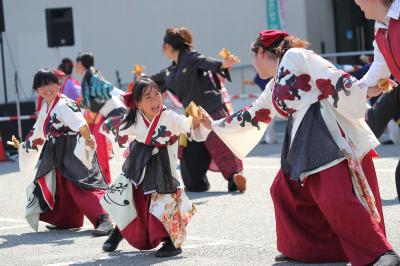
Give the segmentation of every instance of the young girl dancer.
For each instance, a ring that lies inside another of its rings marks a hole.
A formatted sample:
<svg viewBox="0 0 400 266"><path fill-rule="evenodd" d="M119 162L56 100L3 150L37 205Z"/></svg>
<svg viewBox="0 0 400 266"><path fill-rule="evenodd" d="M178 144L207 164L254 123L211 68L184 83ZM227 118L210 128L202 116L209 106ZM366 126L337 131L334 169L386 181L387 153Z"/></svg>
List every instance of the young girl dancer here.
<svg viewBox="0 0 400 266"><path fill-rule="evenodd" d="M24 177L35 180L28 186L28 203L26 207L26 219L33 229L37 231L39 220L54 225L48 229L61 229L78 228L82 226L84 215L90 220L95 228L94 235L107 235L113 228L107 212L101 207L99 202L108 187L100 170L95 152L96 143L78 106L74 101L60 93L60 81L53 70L41 69L34 75L33 89L43 100L36 122L26 139L21 145L16 144L19 148L20 171Z"/></svg>
<svg viewBox="0 0 400 266"><path fill-rule="evenodd" d="M129 113L124 117L105 120L100 131L124 148L130 138L136 138L130 145L130 152L123 165L121 175L114 182L102 201L102 205L109 211L117 226L103 246L103 251L110 252L116 249L120 241L124 238L134 247L141 250L147 250L157 247L161 241L165 244L156 252L156 256L161 257L173 256L182 252L180 248L186 236L186 226L195 212L195 208L187 197L176 178L177 142L180 134L184 133L190 138L200 141L205 141L195 136L200 136L200 129L193 129L199 121L179 115L163 106L162 94L157 84L149 78L143 78L134 82L134 91L125 95L125 103L130 109Z"/></svg>

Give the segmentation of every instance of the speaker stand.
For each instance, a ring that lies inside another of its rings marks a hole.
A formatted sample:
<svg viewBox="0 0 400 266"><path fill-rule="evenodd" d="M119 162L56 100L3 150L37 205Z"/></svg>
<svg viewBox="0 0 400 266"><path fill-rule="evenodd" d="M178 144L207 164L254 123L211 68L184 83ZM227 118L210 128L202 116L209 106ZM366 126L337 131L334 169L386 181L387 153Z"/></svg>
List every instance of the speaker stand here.
<svg viewBox="0 0 400 266"><path fill-rule="evenodd" d="M7 103L8 102L7 93L6 79L5 66L4 56L3 39L3 32L0 32L0 46L1 54L2 72L3 79L4 95L5 103Z"/></svg>

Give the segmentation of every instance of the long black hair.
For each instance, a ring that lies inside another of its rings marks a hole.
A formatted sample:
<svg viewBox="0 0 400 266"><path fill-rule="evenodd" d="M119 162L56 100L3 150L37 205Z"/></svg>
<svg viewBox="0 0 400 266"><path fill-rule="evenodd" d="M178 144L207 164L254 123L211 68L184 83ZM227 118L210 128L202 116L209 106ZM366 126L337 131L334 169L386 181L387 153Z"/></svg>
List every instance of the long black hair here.
<svg viewBox="0 0 400 266"><path fill-rule="evenodd" d="M142 78L135 81L133 87L132 96L127 104L128 106L132 104L131 100L136 107L137 108L130 108L130 109L127 115L122 122L123 127L121 128L124 129L128 128L132 125L135 125L137 121L137 110L138 110L137 106L139 102L141 102L144 93L149 89L153 88L157 90L161 93L161 91L158 85L151 78L147 77L142 77Z"/></svg>
<svg viewBox="0 0 400 266"><path fill-rule="evenodd" d="M35 73L33 80L33 84L32 88L35 92L40 87L46 86L50 84L60 84L59 78L57 76L54 71L54 70L46 68L42 68Z"/></svg>

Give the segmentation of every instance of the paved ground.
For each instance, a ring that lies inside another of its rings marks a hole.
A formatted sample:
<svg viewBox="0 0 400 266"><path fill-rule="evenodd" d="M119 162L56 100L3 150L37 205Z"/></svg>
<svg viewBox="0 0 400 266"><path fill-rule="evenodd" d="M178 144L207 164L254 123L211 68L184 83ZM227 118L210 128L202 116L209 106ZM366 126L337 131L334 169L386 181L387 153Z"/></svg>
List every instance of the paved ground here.
<svg viewBox="0 0 400 266"><path fill-rule="evenodd" d="M276 254L275 239L275 227L273 207L269 192L270 185L279 166L279 157L280 145L263 145L257 147L245 161L245 174L248 178L248 189L245 194L227 193L226 183L219 174L210 173L209 177L212 188L208 193L189 193L199 210L188 227L188 239L183 248L183 254L173 259L156 259L153 251L139 252L123 241L117 252L106 254L101 251L101 246L105 238L94 238L89 235L91 227L88 222L82 230L47 231L42 223L38 233L33 232L24 220L25 187L29 180L22 179L18 173L17 163L0 163L0 265L154 265L274 265L273 259ZM400 207L396 195L394 177L394 171L400 152L400 146L385 146L378 149L382 158L375 160L380 183L388 236L396 250L399 251L400 237ZM119 165L112 163L113 173L118 172ZM288 263L280 265L297 265Z"/></svg>

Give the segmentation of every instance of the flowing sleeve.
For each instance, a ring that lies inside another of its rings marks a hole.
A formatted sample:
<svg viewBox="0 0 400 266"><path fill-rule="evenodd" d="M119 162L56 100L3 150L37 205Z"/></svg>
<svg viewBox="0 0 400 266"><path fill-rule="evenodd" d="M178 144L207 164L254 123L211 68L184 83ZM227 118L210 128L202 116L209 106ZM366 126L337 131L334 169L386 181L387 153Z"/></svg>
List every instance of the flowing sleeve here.
<svg viewBox="0 0 400 266"><path fill-rule="evenodd" d="M359 86L367 88L368 87L372 87L377 85L379 80L385 78L389 78L390 76L390 71L383 56L378 47L376 43L376 41L373 42L374 52L374 60L371 65L368 71L359 82Z"/></svg>
<svg viewBox="0 0 400 266"><path fill-rule="evenodd" d="M24 178L31 179L35 177L36 172L35 168L40 156L43 146L45 142L46 138L43 131L43 126L45 111L44 113L43 108L39 113L36 121L34 125L26 137L25 141L21 143L21 144L18 150L19 154L19 166L21 174Z"/></svg>
<svg viewBox="0 0 400 266"><path fill-rule="evenodd" d="M189 51L190 55L189 55L191 59L188 63L196 65L197 68L205 70L208 70L214 73L219 73L222 69L222 62L219 60L215 59L211 57L207 57L203 55L196 51Z"/></svg>
<svg viewBox="0 0 400 266"><path fill-rule="evenodd" d="M229 117L216 121L212 122L212 129L231 150L236 156L242 159L258 144L264 133L268 125L276 114L276 112L272 104L272 100L273 80L271 80L266 87L266 88L256 101L251 106L243 108L243 109Z"/></svg>
<svg viewBox="0 0 400 266"><path fill-rule="evenodd" d="M169 70L168 69L164 69L160 71L160 72L150 76L151 79L156 82L159 87L163 93L165 91L169 88L166 87L166 76Z"/></svg>
<svg viewBox="0 0 400 266"><path fill-rule="evenodd" d="M60 120L73 131L75 132L79 132L79 129L83 126L87 124L87 123L81 111L76 102L71 100L67 99L65 103L65 105L61 105L60 108Z"/></svg>
<svg viewBox="0 0 400 266"><path fill-rule="evenodd" d="M168 114L172 132L175 135L185 134L191 142L193 139L194 141L201 142L206 140L210 132L211 131L207 129L202 125L195 129L192 126L192 117L187 117L183 115L178 114L171 110L167 110Z"/></svg>
<svg viewBox="0 0 400 266"><path fill-rule="evenodd" d="M332 104L336 111L348 118L353 119L364 119L367 108L367 90L357 85L358 81L349 74L341 70L339 70L331 63L312 51L301 48L291 48L284 57L287 65L292 65L301 72L309 74L313 83L316 85L314 86L319 92L318 100L321 101L325 100Z"/></svg>

